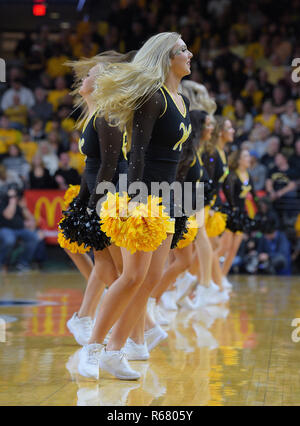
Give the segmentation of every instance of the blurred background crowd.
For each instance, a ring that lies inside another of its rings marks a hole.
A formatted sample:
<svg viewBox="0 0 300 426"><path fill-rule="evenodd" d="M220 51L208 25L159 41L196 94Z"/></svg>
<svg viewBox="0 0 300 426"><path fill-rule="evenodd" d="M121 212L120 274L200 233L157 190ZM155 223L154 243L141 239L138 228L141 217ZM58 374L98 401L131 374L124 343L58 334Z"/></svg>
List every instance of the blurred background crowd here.
<svg viewBox="0 0 300 426"><path fill-rule="evenodd" d="M258 233L246 237L232 270L238 272L289 273L299 271L300 231L300 82L292 78L292 60L300 57L300 0L291 0L287 8L285 2L275 2L271 0L249 1L221 0L162 1L158 0L118 0L110 2L104 18L78 21L76 25L50 26L44 25L25 32L23 37L17 40L6 63L6 83L0 84L0 232L8 223L7 207L15 202L20 210L24 228L38 235L28 212L25 219L21 195L25 189L66 189L69 184L79 184L85 160L78 150L79 131L75 129L75 123L81 111L74 111L72 98L69 94L73 79L69 68L63 64L68 60L92 56L105 50L114 49L121 52L138 49L147 38L156 33L166 31L178 31L193 54L191 80L204 84L217 103L217 114L228 117L236 128L235 140L231 150L241 146L248 147L252 160L250 172L259 198L259 212L272 212L272 219L264 235ZM5 252L16 242L11 238L9 244L1 249L0 266L5 264ZM41 235L36 238L36 246L30 250L41 253L40 242L44 239ZM28 266L27 259L18 264L20 269Z"/></svg>

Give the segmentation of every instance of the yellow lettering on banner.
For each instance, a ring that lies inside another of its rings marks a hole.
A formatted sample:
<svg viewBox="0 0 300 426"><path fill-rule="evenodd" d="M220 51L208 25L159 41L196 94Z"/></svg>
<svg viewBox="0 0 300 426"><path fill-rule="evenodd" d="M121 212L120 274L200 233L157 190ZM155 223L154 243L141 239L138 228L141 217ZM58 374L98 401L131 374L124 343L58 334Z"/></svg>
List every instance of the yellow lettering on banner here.
<svg viewBox="0 0 300 426"><path fill-rule="evenodd" d="M188 129L182 121L179 128L179 130L183 130L183 134L180 140L174 145L173 150L176 150L179 146L179 151L183 150L182 149L182 146L185 141L186 143L186 141L190 135L192 130L192 127L190 123Z"/></svg>
<svg viewBox="0 0 300 426"><path fill-rule="evenodd" d="M34 216L37 222L38 222L41 216L41 211L43 203L45 205L46 213L47 223L49 227L53 227L55 224L55 215L57 204L58 206L59 203L61 211L63 209L64 203L63 199L61 197L57 197L55 198L51 201L45 197L40 197L37 201L35 205L34 214Z"/></svg>

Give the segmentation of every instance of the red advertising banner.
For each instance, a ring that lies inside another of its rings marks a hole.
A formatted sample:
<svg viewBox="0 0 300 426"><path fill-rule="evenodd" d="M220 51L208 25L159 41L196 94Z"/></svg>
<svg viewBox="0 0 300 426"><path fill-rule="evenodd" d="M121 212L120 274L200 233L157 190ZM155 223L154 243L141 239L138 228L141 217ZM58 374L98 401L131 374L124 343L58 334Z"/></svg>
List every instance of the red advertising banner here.
<svg viewBox="0 0 300 426"><path fill-rule="evenodd" d="M62 215L62 211L64 203L63 199L65 191L57 190L26 190L25 195L26 203L29 210L34 216L39 228L44 231L46 244L57 245L57 236L58 232L57 227Z"/></svg>

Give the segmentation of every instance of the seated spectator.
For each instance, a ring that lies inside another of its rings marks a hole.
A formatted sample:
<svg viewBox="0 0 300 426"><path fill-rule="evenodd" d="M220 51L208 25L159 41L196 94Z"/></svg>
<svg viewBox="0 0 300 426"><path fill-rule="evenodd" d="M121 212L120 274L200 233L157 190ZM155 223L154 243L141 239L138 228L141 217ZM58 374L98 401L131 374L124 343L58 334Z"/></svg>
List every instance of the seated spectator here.
<svg viewBox="0 0 300 426"><path fill-rule="evenodd" d="M36 118L35 120L34 118L32 125L29 130L29 134L32 141L39 142L42 140L44 140L46 136L45 134L43 121L40 119Z"/></svg>
<svg viewBox="0 0 300 426"><path fill-rule="evenodd" d="M296 140L295 145L295 151L294 155L289 158L289 164L292 169L300 170L300 137Z"/></svg>
<svg viewBox="0 0 300 426"><path fill-rule="evenodd" d="M266 166L268 171L269 171L275 167L275 158L280 148L280 141L279 137L275 136L271 136L266 142L267 147L266 152L262 157L261 159L261 163Z"/></svg>
<svg viewBox="0 0 300 426"><path fill-rule="evenodd" d="M281 141L280 152L281 152L288 158L289 158L294 155L295 149L294 145L295 135L292 129L285 125L281 128Z"/></svg>
<svg viewBox="0 0 300 426"><path fill-rule="evenodd" d="M300 177L300 170L294 169L289 167L288 160L282 153L278 153L275 158L275 167L269 172L266 184L266 188L272 201L274 202L274 206L280 216L282 225L287 224L289 219L293 220L297 214L299 207L299 200L297 200L297 186L296 182Z"/></svg>
<svg viewBox="0 0 300 426"><path fill-rule="evenodd" d="M30 187L32 189L55 189L57 186L53 178L50 174L48 170L44 165L42 158L40 154L36 154L33 159L32 163L32 167L29 175Z"/></svg>
<svg viewBox="0 0 300 426"><path fill-rule="evenodd" d="M57 77L55 80L55 88L49 92L48 97L48 101L52 104L54 112L56 112L60 104L62 104L64 100L64 97L69 94L69 89L67 88L66 81L64 77Z"/></svg>
<svg viewBox="0 0 300 426"><path fill-rule="evenodd" d="M267 147L267 143L266 142L270 134L270 132L268 128L263 125L259 123L256 123L253 128L249 136L249 141L251 141L252 145L251 149L256 151L258 153L259 157L260 159L266 151Z"/></svg>
<svg viewBox="0 0 300 426"><path fill-rule="evenodd" d="M296 106L294 101L293 100L289 100L286 105L286 112L280 115L283 124L293 129L295 129L297 126L298 115L296 111Z"/></svg>
<svg viewBox="0 0 300 426"><path fill-rule="evenodd" d="M251 165L249 169L249 173L252 179L254 187L255 192L264 190L265 188L266 178L267 174L267 170L265 166L259 162L259 156L257 152L252 150L251 152L250 150L251 160Z"/></svg>
<svg viewBox="0 0 300 426"><path fill-rule="evenodd" d="M252 78L249 78L246 82L245 86L241 93L241 95L251 106L254 111L260 108L261 104L264 94L259 88L256 79Z"/></svg>
<svg viewBox="0 0 300 426"><path fill-rule="evenodd" d="M47 121L51 118L53 110L53 107L51 103L47 101L47 94L46 90L42 87L37 87L34 92L35 98L35 103L33 107L29 110L29 114L32 120L33 119L37 119L42 120L44 125L45 125Z"/></svg>
<svg viewBox="0 0 300 426"><path fill-rule="evenodd" d="M59 134L57 131L53 130L54 131L50 131L47 135L47 140L51 147L54 153L58 156L62 150L61 142Z"/></svg>
<svg viewBox="0 0 300 426"><path fill-rule="evenodd" d="M54 79L61 76L65 76L66 74L70 73L70 68L65 65L65 64L70 58L63 53L61 47L57 42L53 47L53 53L51 57L47 60L46 69L47 72L50 77Z"/></svg>
<svg viewBox="0 0 300 426"><path fill-rule="evenodd" d="M262 109L262 113L255 117L255 122L261 123L264 126L268 128L270 132L273 132L275 127L275 122L277 118L276 114L273 113L271 100L267 100L263 102Z"/></svg>
<svg viewBox="0 0 300 426"><path fill-rule="evenodd" d="M26 160L23 156L21 151L18 145L13 144L9 146L8 152L8 156L3 160L3 164L8 171L12 171L16 173L22 180L25 186L27 182L29 175L30 166Z"/></svg>
<svg viewBox="0 0 300 426"><path fill-rule="evenodd" d="M81 179L78 173L75 169L70 166L70 157L68 153L65 152L60 154L60 166L56 173L54 177L59 189L64 190L66 190L70 184L72 185L76 185L80 184Z"/></svg>
<svg viewBox="0 0 300 426"><path fill-rule="evenodd" d="M46 134L51 133L49 132L54 131L59 134L60 142L60 148L63 152L69 150L69 136L67 132L63 129L61 125L61 121L56 114L52 119L52 120L47 122L45 129Z"/></svg>
<svg viewBox="0 0 300 426"><path fill-rule="evenodd" d="M38 237L36 232L25 229L25 220L32 220L32 216L21 197L14 188L10 188L5 196L2 196L0 200L0 268L3 270L8 264L11 252L18 240L21 239L24 245L24 249L19 257L16 269L21 272L28 271L35 251L38 243Z"/></svg>
<svg viewBox="0 0 300 426"><path fill-rule="evenodd" d="M0 192L3 193L7 193L8 187L14 184L14 186L21 190L24 187L22 179L18 176L18 174L12 170L6 170L5 166L2 164L0 164Z"/></svg>
<svg viewBox="0 0 300 426"><path fill-rule="evenodd" d="M12 144L19 144L22 138L22 135L20 131L15 129L11 128L9 119L4 115L2 115L0 121L0 155L3 154L7 153L8 147Z"/></svg>
<svg viewBox="0 0 300 426"><path fill-rule="evenodd" d="M235 109L234 116L235 114L235 121L237 130L236 133L235 137L239 137L242 135L246 134L246 135L251 131L253 124L253 119L252 115L248 112L247 113L246 104L243 98L240 98L235 101L234 105Z"/></svg>
<svg viewBox="0 0 300 426"><path fill-rule="evenodd" d="M75 127L75 120L71 117L69 116L72 114L72 110L71 106L64 104L59 106L57 113L58 117L60 120L62 129L66 131L68 133L72 131Z"/></svg>
<svg viewBox="0 0 300 426"><path fill-rule="evenodd" d="M37 153L41 155L43 162L45 166L49 171L51 176L53 176L57 170L59 165L59 161L58 158L50 144L46 141L42 141L39 145L39 149Z"/></svg>
<svg viewBox="0 0 300 426"><path fill-rule="evenodd" d="M33 87L38 83L40 73L44 71L45 65L45 59L44 55L43 48L39 43L38 39L35 44L33 44L30 50L30 52L26 55L25 60L26 61L24 66L26 70L28 78L30 82L30 86Z"/></svg>
<svg viewBox="0 0 300 426"><path fill-rule="evenodd" d="M25 131L22 136L22 140L19 144L19 146L27 162L31 164L33 156L35 155L38 149L38 145L37 142L32 141L32 140L29 133Z"/></svg>
<svg viewBox="0 0 300 426"><path fill-rule="evenodd" d="M274 222L270 219L266 228L265 235L259 240L257 249L259 262L258 271L264 273L271 274L275 274L286 275L291 273L291 249L290 244L285 234L278 230Z"/></svg>
<svg viewBox="0 0 300 426"><path fill-rule="evenodd" d="M15 96L18 96L20 105L24 105L29 109L33 106L35 102L33 94L31 90L23 86L23 82L22 82L21 78L15 78L11 83L11 88L6 91L3 96L1 102L1 107L4 112L8 108L14 107L14 102Z"/></svg>
<svg viewBox="0 0 300 426"><path fill-rule="evenodd" d="M11 127L12 127L18 130L22 130L24 128L23 127L27 126L28 116L28 109L26 105L24 105L20 104L20 96L16 94L13 98L13 104L12 106L7 108L4 112L5 114L9 119L11 123Z"/></svg>

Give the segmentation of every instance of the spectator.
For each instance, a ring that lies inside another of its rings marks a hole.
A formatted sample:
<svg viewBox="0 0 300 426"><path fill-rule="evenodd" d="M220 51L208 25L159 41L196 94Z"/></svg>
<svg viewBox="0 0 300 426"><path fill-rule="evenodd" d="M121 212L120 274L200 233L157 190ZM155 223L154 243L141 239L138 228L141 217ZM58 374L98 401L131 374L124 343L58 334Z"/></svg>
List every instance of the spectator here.
<svg viewBox="0 0 300 426"><path fill-rule="evenodd" d="M300 177L300 170L293 169L289 167L288 160L282 153L278 153L275 158L275 167L269 173L266 185L267 190L281 219L281 225L283 226L289 222L289 220L296 216L299 208L298 204L296 187L297 188L296 182Z"/></svg>
<svg viewBox="0 0 300 426"><path fill-rule="evenodd" d="M35 89L34 93L35 97L35 105L29 110L29 114L32 120L33 119L37 119L42 120L44 125L45 125L48 120L50 120L51 116L52 116L53 108L52 104L47 101L46 99L47 95L46 91L42 86L41 88L40 86Z"/></svg>
<svg viewBox="0 0 300 426"><path fill-rule="evenodd" d="M52 104L54 112L56 112L60 104L62 104L65 96L68 95L69 91L67 88L66 81L64 77L57 77L55 80L55 86L54 90L50 90L48 97L48 101Z"/></svg>
<svg viewBox="0 0 300 426"><path fill-rule="evenodd" d="M264 235L260 240L258 244L259 265L258 270L263 273L274 274L286 275L291 273L291 249L289 241L284 233L276 229L275 225L271 219L270 219Z"/></svg>
<svg viewBox="0 0 300 426"><path fill-rule="evenodd" d="M275 127L275 122L277 118L276 114L273 113L272 104L271 100L267 100L263 102L262 109L262 113L258 115L255 119L255 122L261 123L263 125L268 128L270 132L273 132Z"/></svg>
<svg viewBox="0 0 300 426"><path fill-rule="evenodd" d="M18 130L22 130L27 124L28 110L26 105L22 105L20 102L20 97L17 93L13 97L13 104L4 111L5 115L9 118L11 125L11 127L15 128Z"/></svg>
<svg viewBox="0 0 300 426"><path fill-rule="evenodd" d="M19 78L20 79L15 78L11 84L11 88L6 91L3 96L1 102L1 107L3 111L14 106L14 99L16 99L16 95L19 99L19 104L25 106L29 109L33 106L35 102L33 94L31 90L23 86L23 81Z"/></svg>
<svg viewBox="0 0 300 426"><path fill-rule="evenodd" d="M56 43L53 47L53 52L51 57L47 60L46 69L47 72L50 77L54 79L58 77L62 77L69 73L70 73L70 68L65 65L66 62L70 60L70 58L63 53L60 45Z"/></svg>
<svg viewBox="0 0 300 426"><path fill-rule="evenodd" d="M295 154L291 157L289 159L289 164L292 169L296 170L300 170L300 137L296 140L295 145Z"/></svg>
<svg viewBox="0 0 300 426"><path fill-rule="evenodd" d="M59 165L59 163L58 158L50 144L46 141L42 141L39 145L39 149L37 153L41 155L43 162L45 166L49 171L51 176L53 176L57 170Z"/></svg>
<svg viewBox="0 0 300 426"><path fill-rule="evenodd" d="M21 151L18 145L13 144L9 146L8 151L8 155L3 161L3 165L5 166L8 171L12 171L16 173L22 180L25 186L28 180L30 167L28 163L23 156Z"/></svg>
<svg viewBox="0 0 300 426"><path fill-rule="evenodd" d="M280 141L279 137L275 136L271 136L266 142L267 147L266 152L262 157L261 159L261 163L267 167L268 171L269 171L275 167L275 158L280 148Z"/></svg>
<svg viewBox="0 0 300 426"><path fill-rule="evenodd" d="M250 150L251 160L251 165L249 171L249 173L252 179L254 186L254 190L255 192L264 190L266 181L267 171L265 166L259 162L259 156L257 152L253 150L251 152Z"/></svg>
<svg viewBox="0 0 300 426"><path fill-rule="evenodd" d="M56 188L56 185L54 180L51 176L48 170L44 165L42 158L40 154L36 154L33 159L32 164L32 166L29 177L30 181L30 188L33 189L52 189Z"/></svg>
<svg viewBox="0 0 300 426"><path fill-rule="evenodd" d="M70 167L70 159L69 154L65 152L60 154L60 166L56 173L54 177L59 189L66 190L70 184L72 185L76 185L80 184L80 177L78 173L74 168Z"/></svg>
<svg viewBox="0 0 300 426"><path fill-rule="evenodd" d="M10 188L5 196L2 196L0 200L0 268L3 269L7 268L11 252L19 238L24 244L24 249L18 260L16 267L17 271L24 272L30 270L30 266L38 241L38 237L36 232L25 229L24 220L32 220L32 216L25 204L25 203L15 189Z"/></svg>
<svg viewBox="0 0 300 426"><path fill-rule="evenodd" d="M294 144L294 140L295 136L293 130L289 127L285 125L281 129L281 141L280 152L284 154L287 158L289 158L293 155L295 151Z"/></svg>
<svg viewBox="0 0 300 426"><path fill-rule="evenodd" d="M32 125L29 129L29 134L31 139L34 141L38 142L45 139L45 135L43 121L39 119L34 119Z"/></svg>
<svg viewBox="0 0 300 426"><path fill-rule="evenodd" d="M7 117L3 115L0 120L0 154L4 154L7 153L8 147L12 144L17 144L21 141L22 137L22 136L21 132L17 130L10 127L11 123Z"/></svg>
<svg viewBox="0 0 300 426"><path fill-rule="evenodd" d="M17 186L19 190L23 188L23 182L20 178L17 173L12 170L6 170L5 166L2 164L0 164L0 190L1 194L6 193L7 193L8 189L13 183L16 188Z"/></svg>
<svg viewBox="0 0 300 426"><path fill-rule="evenodd" d="M254 127L249 136L249 139L252 143L252 149L256 151L257 151L258 154L260 158L261 158L266 151L267 149L267 144L266 142L270 134L270 132L268 128L263 125L259 123L256 123Z"/></svg>
<svg viewBox="0 0 300 426"><path fill-rule="evenodd" d="M34 141L31 138L29 132L24 132L22 136L22 140L19 144L19 148L20 148L27 162L30 164L32 163L32 159L34 155L35 155L38 149L38 144Z"/></svg>
<svg viewBox="0 0 300 426"><path fill-rule="evenodd" d="M246 108L246 104L244 100L245 99L240 98L235 101L234 107L235 105L235 121L237 129L236 136L237 137L238 137L245 134L247 135L251 130L253 125L253 118L251 114L247 112Z"/></svg>
<svg viewBox="0 0 300 426"><path fill-rule="evenodd" d="M283 124L293 129L295 129L297 125L298 115L296 111L296 106L294 101L293 100L289 100L286 105L286 112L282 114L281 115L281 119Z"/></svg>

